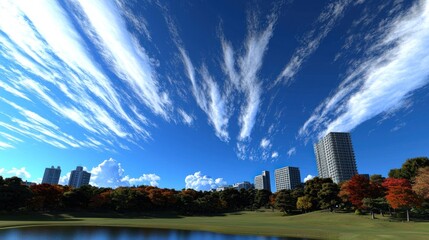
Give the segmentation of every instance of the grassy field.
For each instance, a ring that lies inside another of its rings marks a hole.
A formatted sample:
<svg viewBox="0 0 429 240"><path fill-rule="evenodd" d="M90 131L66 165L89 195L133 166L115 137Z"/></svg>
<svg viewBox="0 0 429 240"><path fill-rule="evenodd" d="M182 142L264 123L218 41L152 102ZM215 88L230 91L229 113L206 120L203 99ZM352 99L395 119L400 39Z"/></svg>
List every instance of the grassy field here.
<svg viewBox="0 0 429 240"><path fill-rule="evenodd" d="M129 217L94 215L89 216L61 214L57 215L28 215L0 216L0 229L33 226L113 226L173 229L208 231L231 234L241 234L298 237L317 239L429 239L429 222L390 222L388 218L379 218L371 221L370 216L357 216L351 213L340 213L318 212L284 217L282 213L267 211L265 212L240 212L223 216L198 216L186 217L164 214L153 216L148 215L143 217Z"/></svg>

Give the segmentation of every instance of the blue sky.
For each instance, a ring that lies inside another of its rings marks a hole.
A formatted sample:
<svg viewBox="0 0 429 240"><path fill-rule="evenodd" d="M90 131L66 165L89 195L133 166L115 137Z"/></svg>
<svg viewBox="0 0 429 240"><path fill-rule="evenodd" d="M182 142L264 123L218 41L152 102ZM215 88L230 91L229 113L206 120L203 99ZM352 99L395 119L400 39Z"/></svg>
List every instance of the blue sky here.
<svg viewBox="0 0 429 240"><path fill-rule="evenodd" d="M26 180L40 182L45 167L60 165L62 169L61 183L67 183L67 174L79 164L92 173L91 183L98 186L122 186L148 184L177 189L185 188L206 189L242 181L250 181L263 170L271 170L285 166L300 167L302 179L318 175L312 144L329 131L351 131L359 173L386 175L389 169L399 167L407 158L429 155L428 103L429 99L429 1L354 1L350 0L316 1L118 1L0 1L0 142L0 175L8 176L17 175Z"/></svg>

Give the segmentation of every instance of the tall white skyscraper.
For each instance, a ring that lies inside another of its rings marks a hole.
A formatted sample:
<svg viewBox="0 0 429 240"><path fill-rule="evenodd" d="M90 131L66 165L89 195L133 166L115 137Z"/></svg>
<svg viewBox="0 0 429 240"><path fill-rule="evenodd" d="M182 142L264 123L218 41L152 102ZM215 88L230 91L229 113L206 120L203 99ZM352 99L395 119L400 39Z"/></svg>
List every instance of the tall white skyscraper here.
<svg viewBox="0 0 429 240"><path fill-rule="evenodd" d="M355 175L358 174L356 164L355 157L351 140L350 134L341 132L331 132L318 142L314 145L314 149L316 157L319 177L326 178L330 178L336 183L348 180Z"/></svg>
<svg viewBox="0 0 429 240"><path fill-rule="evenodd" d="M255 176L254 181L255 189L262 190L266 190L271 191L270 180L270 178L269 171L263 171L261 175L259 175Z"/></svg>
<svg viewBox="0 0 429 240"><path fill-rule="evenodd" d="M61 169L59 166L56 168L53 166L50 167L52 168L45 168L45 170L42 181L42 185L44 183L54 185L59 183L60 173L61 175Z"/></svg>
<svg viewBox="0 0 429 240"><path fill-rule="evenodd" d="M83 170L83 167L79 166L75 169L77 170L73 170L70 175L69 183L68 185L72 187L78 188L84 185L88 185L90 180L90 176L91 174Z"/></svg>
<svg viewBox="0 0 429 240"><path fill-rule="evenodd" d="M281 168L275 170L275 177L276 191L284 190L285 189L289 190L294 189L301 183L301 178L299 168L286 166L286 167Z"/></svg>

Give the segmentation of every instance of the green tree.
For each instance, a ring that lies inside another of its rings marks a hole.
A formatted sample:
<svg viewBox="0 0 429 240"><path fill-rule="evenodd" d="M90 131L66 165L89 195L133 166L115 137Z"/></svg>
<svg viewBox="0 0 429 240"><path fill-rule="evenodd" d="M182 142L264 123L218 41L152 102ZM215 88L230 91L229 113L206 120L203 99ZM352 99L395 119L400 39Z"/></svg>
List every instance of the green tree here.
<svg viewBox="0 0 429 240"><path fill-rule="evenodd" d="M255 208L266 207L268 207L269 202L269 198L271 194L271 192L267 190L256 190L255 199L254 204Z"/></svg>
<svg viewBox="0 0 429 240"><path fill-rule="evenodd" d="M308 196L312 204L312 209L316 209L320 208L320 206L318 194L321 190L324 183L333 183L332 179L330 178L322 178L316 177L310 180L309 180L305 183L304 192L305 196Z"/></svg>
<svg viewBox="0 0 429 240"><path fill-rule="evenodd" d="M290 190L280 190L276 195L275 202L275 206L279 209L286 214L286 213L290 213L291 211L296 209L296 203L297 199L292 196L292 191Z"/></svg>
<svg viewBox="0 0 429 240"><path fill-rule="evenodd" d="M21 178L15 177L8 178L4 179L0 176L0 210L12 211L17 210L21 208L26 206L28 200L31 198L32 194L28 187L22 184Z"/></svg>
<svg viewBox="0 0 429 240"><path fill-rule="evenodd" d="M335 206L339 204L341 201L340 197L338 195L340 190L337 184L333 183L324 183L323 185L322 183L322 188L318 193L319 203L321 208L329 208L331 213L332 212L333 212Z"/></svg>
<svg viewBox="0 0 429 240"><path fill-rule="evenodd" d="M400 169L394 169L390 170L389 175L389 177L394 178L403 178L408 180L412 182L413 183L416 176L420 168L428 167L429 165L429 159L426 157L419 157L415 158L407 159L404 163Z"/></svg>

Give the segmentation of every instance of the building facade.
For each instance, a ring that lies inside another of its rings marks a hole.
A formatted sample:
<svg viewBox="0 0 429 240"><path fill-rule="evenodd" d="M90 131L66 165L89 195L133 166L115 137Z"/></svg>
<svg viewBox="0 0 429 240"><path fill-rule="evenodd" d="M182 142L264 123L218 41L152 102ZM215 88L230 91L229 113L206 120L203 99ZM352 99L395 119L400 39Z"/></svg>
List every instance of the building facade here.
<svg viewBox="0 0 429 240"><path fill-rule="evenodd" d="M52 168L45 168L45 170L42 181L42 184L48 184L55 185L59 183L60 173L61 175L61 169L59 166L56 168L53 166L50 167Z"/></svg>
<svg viewBox="0 0 429 240"><path fill-rule="evenodd" d="M328 134L317 143L314 146L319 177L324 178L330 178L336 183L348 180L355 175L358 174L357 170L355 157L350 135L350 133L338 132L332 132Z"/></svg>
<svg viewBox="0 0 429 240"><path fill-rule="evenodd" d="M252 189L254 187L253 184L249 183L251 182L245 181L240 183L236 183L233 185L233 189L234 188L237 190L246 189L244 190Z"/></svg>
<svg viewBox="0 0 429 240"><path fill-rule="evenodd" d="M262 190L266 190L271 191L270 180L270 176L269 171L263 171L261 175L257 175L254 179L254 185L255 189Z"/></svg>
<svg viewBox="0 0 429 240"><path fill-rule="evenodd" d="M286 166L282 168L278 169L275 170L275 177L276 191L285 190L283 189L289 190L294 189L300 185L301 183L301 179L300 172L299 168Z"/></svg>
<svg viewBox="0 0 429 240"><path fill-rule="evenodd" d="M70 175L69 183L68 185L75 188L78 188L84 185L88 185L89 183L91 174L86 171L83 170L83 167L79 166L75 169L77 170L73 170Z"/></svg>

